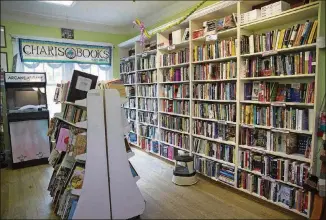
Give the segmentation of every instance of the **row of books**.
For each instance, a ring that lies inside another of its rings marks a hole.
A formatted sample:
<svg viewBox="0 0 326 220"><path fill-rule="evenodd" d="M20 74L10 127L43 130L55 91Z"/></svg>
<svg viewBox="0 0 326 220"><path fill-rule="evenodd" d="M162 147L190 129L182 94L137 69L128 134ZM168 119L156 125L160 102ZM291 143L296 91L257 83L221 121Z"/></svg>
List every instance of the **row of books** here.
<svg viewBox="0 0 326 220"><path fill-rule="evenodd" d="M223 124L215 122L206 121L198 120L194 120L193 125L193 131L195 135L201 135L210 138L221 140L231 141L235 142L236 131L236 127L233 125Z"/></svg>
<svg viewBox="0 0 326 220"><path fill-rule="evenodd" d="M241 65L241 78L252 77L280 76L289 75L314 74L316 73L316 51L306 51L304 52L299 52L287 54L279 55L274 55L266 57L253 57L244 59Z"/></svg>
<svg viewBox="0 0 326 220"><path fill-rule="evenodd" d="M157 125L158 123L157 117L157 113L150 112L146 112L140 111L138 113L138 118L140 123L143 122L148 124Z"/></svg>
<svg viewBox="0 0 326 220"><path fill-rule="evenodd" d="M304 182L308 177L309 171L309 165L305 163L301 163L297 161L293 161L288 159L278 158L272 156L268 156L261 154L257 152L253 152L248 150L243 150L245 151L240 150L238 156L239 154L239 161L240 167L248 170L256 172L260 175L276 180L279 180L290 183L300 186L303 186Z"/></svg>
<svg viewBox="0 0 326 220"><path fill-rule="evenodd" d="M141 72L138 72L138 81L136 82L141 83L156 83L157 81L157 71L155 70L151 71Z"/></svg>
<svg viewBox="0 0 326 220"><path fill-rule="evenodd" d="M270 123L271 107L269 106L262 106L246 104L242 104L244 105L241 105L240 122L241 124L254 125L270 126L271 125Z"/></svg>
<svg viewBox="0 0 326 220"><path fill-rule="evenodd" d="M194 117L198 117L202 118L219 120L236 122L236 104L225 104L211 103L199 102L195 102L194 105Z"/></svg>
<svg viewBox="0 0 326 220"><path fill-rule="evenodd" d="M135 96L136 94L135 86L129 86L125 87L126 96L130 97L131 96Z"/></svg>
<svg viewBox="0 0 326 220"><path fill-rule="evenodd" d="M136 110L130 109L125 109L125 111L127 119L136 120Z"/></svg>
<svg viewBox="0 0 326 220"><path fill-rule="evenodd" d="M163 115L162 113L161 118L161 126L164 128L166 128L180 131L185 132L189 132L190 130L190 120L189 118L177 117L179 116Z"/></svg>
<svg viewBox="0 0 326 220"><path fill-rule="evenodd" d="M120 73L123 73L135 71L135 61L133 60L128 61L130 62L121 62L120 65Z"/></svg>
<svg viewBox="0 0 326 220"><path fill-rule="evenodd" d="M175 149L171 146L163 144L160 144L160 155L163 157L167 158L171 160L174 160Z"/></svg>
<svg viewBox="0 0 326 220"><path fill-rule="evenodd" d="M221 82L217 83L205 83L195 84L193 87L193 98L196 99L217 100L236 100L236 83L230 83Z"/></svg>
<svg viewBox="0 0 326 220"><path fill-rule="evenodd" d="M276 82L265 82L255 81L244 84L244 100L251 100L263 102L288 102L309 103L314 103L314 91L315 83L314 81L307 83L301 83L283 84Z"/></svg>
<svg viewBox="0 0 326 220"><path fill-rule="evenodd" d="M122 79L124 84L135 84L136 82L136 75L135 73L133 74L124 74L122 75Z"/></svg>
<svg viewBox="0 0 326 220"><path fill-rule="evenodd" d="M312 138L310 135L290 133L274 132L269 131L264 129L242 128L240 131L240 145L252 146L256 148L269 151L285 153L286 154L300 154L307 158L310 158L311 150L311 142Z"/></svg>
<svg viewBox="0 0 326 220"><path fill-rule="evenodd" d="M145 137L153 139L157 139L156 137L157 129L156 127L144 125L139 125L139 135Z"/></svg>
<svg viewBox="0 0 326 220"><path fill-rule="evenodd" d="M152 139L144 138L146 137L139 136L139 140L138 138L139 143L139 147L144 150L146 151L150 151L151 149L152 141L153 143Z"/></svg>
<svg viewBox="0 0 326 220"><path fill-rule="evenodd" d="M175 68L167 69L163 70L162 76L163 80L163 82L167 82L184 81L189 81L189 67L181 67L179 68Z"/></svg>
<svg viewBox="0 0 326 220"><path fill-rule="evenodd" d="M204 158L195 155L194 160L194 164L195 170L209 177L212 177L218 179L218 180L233 186L234 182L234 167L223 164Z"/></svg>
<svg viewBox="0 0 326 220"><path fill-rule="evenodd" d="M63 116L64 119L70 122L74 123L83 121L87 120L87 111L83 109L77 107L73 105L66 104Z"/></svg>
<svg viewBox="0 0 326 220"><path fill-rule="evenodd" d="M215 41L215 43L211 44L205 44L197 46L194 47L193 52L194 62L220 58L228 57L232 56L236 56L236 42L237 40L231 37L230 39L226 40L219 41Z"/></svg>
<svg viewBox="0 0 326 220"><path fill-rule="evenodd" d="M251 193L254 193L276 203L280 203L286 205L288 208L293 209L306 214L308 213L308 192L282 183L271 181L262 177L243 171L239 171L238 176L238 180L237 184L238 188L241 188L247 190Z"/></svg>
<svg viewBox="0 0 326 220"><path fill-rule="evenodd" d="M194 148L194 152L197 153L221 160L232 163L234 162L234 156L235 154L234 149L235 151L234 146L218 143L201 139L197 138L194 138L193 143Z"/></svg>
<svg viewBox="0 0 326 220"><path fill-rule="evenodd" d="M138 91L138 96L151 97L157 97L157 85L138 85L137 89Z"/></svg>
<svg viewBox="0 0 326 220"><path fill-rule="evenodd" d="M129 98L127 102L125 103L125 107L128 108L136 108L136 98Z"/></svg>
<svg viewBox="0 0 326 220"><path fill-rule="evenodd" d="M278 106L273 106L271 109L271 120L270 124L275 128L280 128L297 130L302 131L312 131L312 130L314 111L313 109L304 109L288 107Z"/></svg>
<svg viewBox="0 0 326 220"><path fill-rule="evenodd" d="M187 84L178 84L174 85L163 85L162 88L162 97L169 98L189 98L190 96L190 92L189 85Z"/></svg>
<svg viewBox="0 0 326 220"><path fill-rule="evenodd" d="M138 70L144 70L149 69L156 68L156 56L155 54L153 55L149 55L146 57L139 57L137 61Z"/></svg>
<svg viewBox="0 0 326 220"><path fill-rule="evenodd" d="M185 115L189 115L190 113L190 105L189 101L173 100L161 100L162 111L166 112L170 112Z"/></svg>
<svg viewBox="0 0 326 220"><path fill-rule="evenodd" d="M237 63L233 61L228 62L214 63L195 65L194 68L194 80L212 80L231 79L236 79L237 77Z"/></svg>
<svg viewBox="0 0 326 220"><path fill-rule="evenodd" d="M285 48L289 48L309 44L316 42L317 28L317 21L311 21L307 20L305 24L297 24L289 28L280 30L276 30L270 31L266 33L258 34L247 36L241 36L241 41L240 46L241 54L260 52L271 51L280 49Z"/></svg>
<svg viewBox="0 0 326 220"><path fill-rule="evenodd" d="M186 49L182 49L176 52L168 53L169 54L164 54L160 56L160 65L161 67L166 66L174 65L178 64L187 63L189 62L189 48L184 48Z"/></svg>
<svg viewBox="0 0 326 220"><path fill-rule="evenodd" d="M139 98L138 101L138 109L145 110L153 111L157 111L158 109L158 103L157 99L151 99Z"/></svg>
<svg viewBox="0 0 326 220"><path fill-rule="evenodd" d="M161 136L161 141L163 141L170 144L177 146L181 148L189 150L190 146L190 139L189 135L179 133L175 132L173 132L165 130L161 130L160 132Z"/></svg>

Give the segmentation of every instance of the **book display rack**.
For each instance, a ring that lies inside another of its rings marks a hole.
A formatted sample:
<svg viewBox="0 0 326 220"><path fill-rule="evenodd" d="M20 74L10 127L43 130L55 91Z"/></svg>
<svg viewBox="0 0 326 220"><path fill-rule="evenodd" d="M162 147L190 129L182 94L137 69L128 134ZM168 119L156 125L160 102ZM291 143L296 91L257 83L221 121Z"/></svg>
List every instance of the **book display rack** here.
<svg viewBox="0 0 326 220"><path fill-rule="evenodd" d="M121 115L120 95L116 89L96 89L90 90L87 94L87 99L77 100L74 103L66 101L62 103L63 109L62 113L56 113L50 124L48 135L51 136L53 148L49 160L54 169L48 188L53 199L53 206L55 214L59 216L63 219L126 219L138 216L145 210L145 202L136 184L139 179L139 176L129 160L134 154L125 140L124 142L124 133L126 129L123 122L123 118L117 116ZM98 184L93 184L95 180Z"/></svg>
<svg viewBox="0 0 326 220"><path fill-rule="evenodd" d="M134 129L128 137L138 147L172 161L179 149L194 155L195 169L200 173L212 179L291 211L305 217L309 217L311 212L311 194L303 190L303 184L308 175L309 170L315 171L314 159L316 152L316 113L321 103L321 87L319 62L324 52L318 45L318 39L321 35L320 24L322 6L325 2L317 1L294 7L281 3L266 6L266 1L223 1L200 10L178 25L157 34L150 39L157 41L157 49L149 52L144 52L137 37L120 44L121 68L121 75L130 94L128 106L123 106ZM129 48L133 48L135 55L128 54ZM144 65L148 70L142 70Z"/></svg>

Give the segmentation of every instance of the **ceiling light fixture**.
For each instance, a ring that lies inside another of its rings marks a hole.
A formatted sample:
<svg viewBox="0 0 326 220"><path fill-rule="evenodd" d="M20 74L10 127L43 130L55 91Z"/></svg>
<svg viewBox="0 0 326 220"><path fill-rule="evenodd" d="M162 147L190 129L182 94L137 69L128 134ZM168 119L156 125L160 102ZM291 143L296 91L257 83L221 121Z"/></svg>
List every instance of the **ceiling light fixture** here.
<svg viewBox="0 0 326 220"><path fill-rule="evenodd" d="M60 5L69 7L73 5L75 1L39 1L42 2L47 3Z"/></svg>

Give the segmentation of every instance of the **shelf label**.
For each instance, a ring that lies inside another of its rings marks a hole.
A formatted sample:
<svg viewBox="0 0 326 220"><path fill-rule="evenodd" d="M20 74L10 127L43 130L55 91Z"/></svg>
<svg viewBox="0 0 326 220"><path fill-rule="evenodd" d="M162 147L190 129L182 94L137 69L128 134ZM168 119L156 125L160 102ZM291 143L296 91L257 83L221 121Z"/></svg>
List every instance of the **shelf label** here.
<svg viewBox="0 0 326 220"><path fill-rule="evenodd" d="M146 57L148 55L145 51L145 53L142 53L142 57Z"/></svg>
<svg viewBox="0 0 326 220"><path fill-rule="evenodd" d="M271 105L276 106L281 106L285 107L286 105L286 103L278 102L272 102Z"/></svg>
<svg viewBox="0 0 326 220"><path fill-rule="evenodd" d="M270 131L274 132L285 133L290 133L290 132L281 128L276 128L278 129L273 129Z"/></svg>
<svg viewBox="0 0 326 220"><path fill-rule="evenodd" d="M217 34L212 34L214 35L210 35L206 36L206 41L216 41L217 39Z"/></svg>
<svg viewBox="0 0 326 220"><path fill-rule="evenodd" d="M175 49L175 45L171 45L170 47L169 45L167 49L170 50L174 50Z"/></svg>
<svg viewBox="0 0 326 220"><path fill-rule="evenodd" d="M263 58L265 56L269 56L274 55L278 53L276 50L272 50L270 51L266 51L262 53Z"/></svg>
<svg viewBox="0 0 326 220"><path fill-rule="evenodd" d="M224 120L218 120L217 122L221 124L227 125L226 124L228 123Z"/></svg>

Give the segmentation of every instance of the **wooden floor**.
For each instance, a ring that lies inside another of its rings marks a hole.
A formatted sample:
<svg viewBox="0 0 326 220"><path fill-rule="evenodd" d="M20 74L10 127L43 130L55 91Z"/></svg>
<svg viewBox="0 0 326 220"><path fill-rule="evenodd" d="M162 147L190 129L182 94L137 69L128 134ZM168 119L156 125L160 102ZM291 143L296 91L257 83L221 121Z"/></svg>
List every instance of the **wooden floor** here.
<svg viewBox="0 0 326 220"><path fill-rule="evenodd" d="M149 155L146 153L133 148L136 155L130 159L141 178L137 183L146 202L146 208L144 214L140 217L143 219L174 219L178 218L189 219L224 219L229 218L236 219L297 219L301 217L291 213L245 194L218 183L199 176L199 181L196 185L187 187L176 186L171 182L173 166L162 160ZM48 165L43 165L17 170L1 169L1 218L20 219L54 219L58 218L51 211L51 198L47 190L47 186L53 169Z"/></svg>

